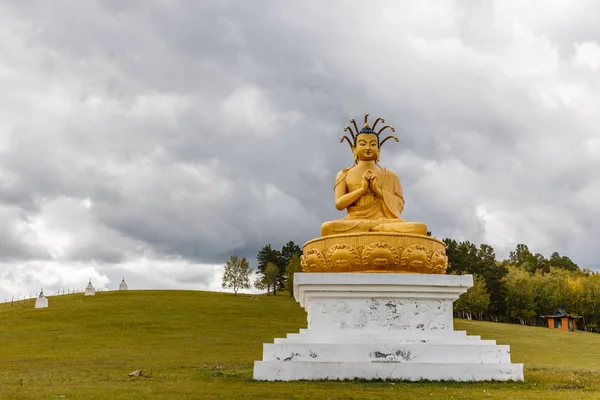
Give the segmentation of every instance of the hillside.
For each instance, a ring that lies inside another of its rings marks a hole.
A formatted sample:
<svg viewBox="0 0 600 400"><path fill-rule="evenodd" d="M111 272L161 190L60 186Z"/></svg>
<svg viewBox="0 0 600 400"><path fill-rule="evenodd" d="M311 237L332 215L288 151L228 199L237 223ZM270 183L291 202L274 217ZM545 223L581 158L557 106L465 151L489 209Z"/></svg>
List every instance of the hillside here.
<svg viewBox="0 0 600 400"><path fill-rule="evenodd" d="M581 332L569 333L552 331L545 328L460 320L455 321L456 328L511 346L513 362L525 362L525 383L486 383L320 382L265 383L252 381L253 361L261 358L262 344L306 326L306 314L289 295L265 296L189 291L99 292L95 297L84 297L82 293L49 298L50 309L33 309L33 301L0 304L0 399L237 399L357 399L426 397L435 398L550 398L554 399L600 398L600 335ZM128 373L143 368L144 377L128 378Z"/></svg>

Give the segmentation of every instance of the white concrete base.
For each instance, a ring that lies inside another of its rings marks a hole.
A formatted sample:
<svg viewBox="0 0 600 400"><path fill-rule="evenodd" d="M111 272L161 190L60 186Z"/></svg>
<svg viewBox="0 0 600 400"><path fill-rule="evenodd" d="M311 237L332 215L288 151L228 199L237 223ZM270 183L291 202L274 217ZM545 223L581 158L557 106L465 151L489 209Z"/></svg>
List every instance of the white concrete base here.
<svg viewBox="0 0 600 400"><path fill-rule="evenodd" d="M499 346L492 340L482 340L477 336L467 336L465 331L453 331L452 302L472 285L472 276L410 274L346 273L299 273L294 276L294 296L308 312L308 329L303 329L297 334L288 334L287 338L275 340L274 344L264 344L262 361L255 361L254 380L314 380L323 379L340 380L347 379L446 380L467 381L490 380L523 380L523 364L511 364L509 346Z"/></svg>
<svg viewBox="0 0 600 400"><path fill-rule="evenodd" d="M360 362L297 362L293 363L281 361L275 362L266 362L256 361L254 369L254 379L258 380L281 381L308 380L335 380L358 379L373 380L377 379L388 380L400 380L417 381L422 380L443 381L485 381L489 380L506 381L523 381L523 364L457 364L453 363L437 364L413 363L382 363Z"/></svg>
<svg viewBox="0 0 600 400"><path fill-rule="evenodd" d="M90 282L86 287L85 289L84 296L95 296L95 289Z"/></svg>
<svg viewBox="0 0 600 400"><path fill-rule="evenodd" d="M48 300L46 297L42 296L37 298L36 297L35 308L47 308L48 306Z"/></svg>

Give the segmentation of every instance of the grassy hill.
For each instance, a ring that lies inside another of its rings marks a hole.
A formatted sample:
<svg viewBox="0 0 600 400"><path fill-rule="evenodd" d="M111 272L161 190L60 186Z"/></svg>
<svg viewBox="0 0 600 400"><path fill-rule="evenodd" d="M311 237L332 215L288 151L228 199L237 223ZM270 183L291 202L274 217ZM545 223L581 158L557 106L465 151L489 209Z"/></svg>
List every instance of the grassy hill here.
<svg viewBox="0 0 600 400"><path fill-rule="evenodd" d="M306 314L290 296L260 296L188 291L99 292L94 298L78 294L49 297L49 309L33 309L33 300L11 304L0 304L0 399L323 399L440 398L553 399L600 398L600 334L568 333L541 328L495 323L455 320L455 327L486 339L496 339L499 344L511 344L512 361L525 363L525 383L371 382L256 382L252 380L253 361L262 358L262 344L306 326ZM143 368L143 377L129 378L128 373Z"/></svg>

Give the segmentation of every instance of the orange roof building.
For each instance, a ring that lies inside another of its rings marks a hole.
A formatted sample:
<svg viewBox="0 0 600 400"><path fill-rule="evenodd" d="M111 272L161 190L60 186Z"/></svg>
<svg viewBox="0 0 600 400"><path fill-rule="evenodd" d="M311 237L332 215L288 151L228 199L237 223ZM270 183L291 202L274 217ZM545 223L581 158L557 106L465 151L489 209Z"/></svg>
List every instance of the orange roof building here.
<svg viewBox="0 0 600 400"><path fill-rule="evenodd" d="M540 317L547 319L549 329L555 329L565 331L576 331L576 320L583 317L579 316L567 314L564 309L559 309L552 315L546 315Z"/></svg>

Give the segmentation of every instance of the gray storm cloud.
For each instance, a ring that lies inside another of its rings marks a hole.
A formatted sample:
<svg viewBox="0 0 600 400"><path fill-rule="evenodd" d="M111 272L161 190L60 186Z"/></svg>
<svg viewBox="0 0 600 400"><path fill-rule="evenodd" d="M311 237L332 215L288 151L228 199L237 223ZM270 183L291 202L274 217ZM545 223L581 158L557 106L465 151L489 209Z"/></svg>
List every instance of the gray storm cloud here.
<svg viewBox="0 0 600 400"><path fill-rule="evenodd" d="M0 4L0 219L0 263L3 270L0 295L30 291L44 284L59 288L95 277L101 287L115 288L125 272L131 287L217 289L220 265L233 253L252 259L265 243L279 248L290 239L300 244L318 235L321 222L343 216L333 208L332 185L336 172L352 163L348 147L337 142L348 119L369 112L398 127L399 144L387 143L382 152L382 164L396 170L403 183L407 204L403 218L426 222L435 235L492 244L502 257L518 243L527 243L534 252L567 254L581 266L599 269L592 241L599 234L600 152L599 114L600 28L594 17L600 10L596 2L424 2L205 2L90 2L70 1L59 6L40 2L11 2Z"/></svg>

